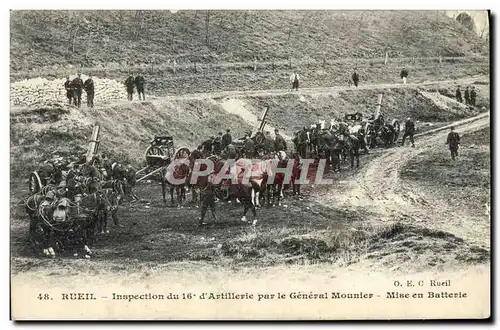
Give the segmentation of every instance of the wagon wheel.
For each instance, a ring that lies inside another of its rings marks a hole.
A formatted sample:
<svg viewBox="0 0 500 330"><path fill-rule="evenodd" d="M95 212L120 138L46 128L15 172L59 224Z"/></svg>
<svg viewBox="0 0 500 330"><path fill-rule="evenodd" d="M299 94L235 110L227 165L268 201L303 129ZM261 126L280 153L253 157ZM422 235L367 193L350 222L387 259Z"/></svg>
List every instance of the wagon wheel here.
<svg viewBox="0 0 500 330"><path fill-rule="evenodd" d="M188 158L190 154L190 150L188 148L184 147L177 149L175 153L174 154L174 159Z"/></svg>
<svg viewBox="0 0 500 330"><path fill-rule="evenodd" d="M42 188L42 183L40 178L37 172L35 171L31 173L29 179L29 189L32 194L39 193Z"/></svg>
<svg viewBox="0 0 500 330"><path fill-rule="evenodd" d="M396 119L395 118L392 122L392 126L394 127L394 133L395 131L394 138L393 142L396 143L398 141L401 130L401 126L399 121Z"/></svg>

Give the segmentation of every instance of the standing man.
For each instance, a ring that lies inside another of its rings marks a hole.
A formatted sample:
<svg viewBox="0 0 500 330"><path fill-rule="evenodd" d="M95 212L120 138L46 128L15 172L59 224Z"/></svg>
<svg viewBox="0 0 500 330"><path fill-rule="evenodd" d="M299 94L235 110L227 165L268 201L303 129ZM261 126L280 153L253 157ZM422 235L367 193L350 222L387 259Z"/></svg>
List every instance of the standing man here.
<svg viewBox="0 0 500 330"><path fill-rule="evenodd" d="M299 84L299 79L300 79L299 75L295 72L290 77L290 82L292 83L292 87L291 90L296 89L298 92Z"/></svg>
<svg viewBox="0 0 500 330"><path fill-rule="evenodd" d="M131 101L133 100L134 86L135 82L133 77L131 74L124 83L124 84L126 87L128 96L128 100Z"/></svg>
<svg viewBox="0 0 500 330"><path fill-rule="evenodd" d="M470 96L469 87L467 86L465 91L464 94L465 103L466 105L470 105Z"/></svg>
<svg viewBox="0 0 500 330"><path fill-rule="evenodd" d="M458 150L460 142L460 139L459 134L454 131L454 127L452 125L450 133L448 134L446 143L449 147L450 153L451 151L451 156L452 160L456 160L455 159L458 155Z"/></svg>
<svg viewBox="0 0 500 330"><path fill-rule="evenodd" d="M87 96L87 106L91 108L95 107L94 106L94 83L91 76L89 76L89 78L84 82L83 87L86 92Z"/></svg>
<svg viewBox="0 0 500 330"><path fill-rule="evenodd" d="M246 139L243 148L245 155L245 157L251 159L254 157L255 157L255 142L251 139L249 134L246 134Z"/></svg>
<svg viewBox="0 0 500 330"><path fill-rule="evenodd" d="M71 83L74 95L75 105L79 107L81 106L81 98L83 87L83 82L81 78L81 74L78 74L78 75Z"/></svg>
<svg viewBox="0 0 500 330"><path fill-rule="evenodd" d="M286 151L287 147L285 139L279 134L279 130L277 129L275 129L275 151L277 152L282 151Z"/></svg>
<svg viewBox="0 0 500 330"><path fill-rule="evenodd" d="M270 154L274 152L275 150L274 140L272 138L269 131L266 131L264 140L263 144L263 148L266 154Z"/></svg>
<svg viewBox="0 0 500 330"><path fill-rule="evenodd" d="M403 136L402 143L401 145L404 146L406 138L409 137L410 142L412 143L412 147L415 147L414 140L413 136L415 132L415 123L410 119L412 118L408 117L405 123L405 132Z"/></svg>
<svg viewBox="0 0 500 330"><path fill-rule="evenodd" d="M142 95L142 100L145 100L144 89L145 81L143 76L139 74L135 79L135 85L138 93L139 99L140 101L141 99L141 93Z"/></svg>
<svg viewBox="0 0 500 330"><path fill-rule="evenodd" d="M358 86L359 78L359 76L356 70L356 69L355 67L354 72L352 75L352 79L355 86L356 87Z"/></svg>
<svg viewBox="0 0 500 330"><path fill-rule="evenodd" d="M204 156L207 156L212 155L213 145L215 138L216 137L212 136L210 138L202 142L203 152Z"/></svg>
<svg viewBox="0 0 500 330"><path fill-rule="evenodd" d="M199 224L200 226L206 224L204 220L207 209L210 208L211 213L215 223L217 219L215 211L215 191L213 182L214 178L214 174L213 173L208 176L207 183L205 187L201 189L201 199L202 203L200 223Z"/></svg>
<svg viewBox="0 0 500 330"><path fill-rule="evenodd" d="M221 143L221 149L224 150L228 145L232 143L232 137L230 133L230 129L226 129L226 133L222 136Z"/></svg>
<svg viewBox="0 0 500 330"><path fill-rule="evenodd" d="M66 82L64 83L64 87L66 91L66 95L68 100L68 104L72 104L73 97L73 91L70 78L68 75L66 79Z"/></svg>
<svg viewBox="0 0 500 330"><path fill-rule="evenodd" d="M471 91L470 94L470 106L471 104L474 108L476 104L476 95L477 97L476 91L474 86L473 86Z"/></svg>
<svg viewBox="0 0 500 330"><path fill-rule="evenodd" d="M400 74L400 76L402 80L403 84L406 84L407 83L408 71L407 72L406 68L403 68Z"/></svg>
<svg viewBox="0 0 500 330"><path fill-rule="evenodd" d="M214 139L213 144L213 150L215 155L220 155L220 154L222 150L221 146L222 144L222 132L219 132L217 137Z"/></svg>
<svg viewBox="0 0 500 330"><path fill-rule="evenodd" d="M461 93L460 86L458 86L456 90L456 96L457 102L463 103L462 95Z"/></svg>

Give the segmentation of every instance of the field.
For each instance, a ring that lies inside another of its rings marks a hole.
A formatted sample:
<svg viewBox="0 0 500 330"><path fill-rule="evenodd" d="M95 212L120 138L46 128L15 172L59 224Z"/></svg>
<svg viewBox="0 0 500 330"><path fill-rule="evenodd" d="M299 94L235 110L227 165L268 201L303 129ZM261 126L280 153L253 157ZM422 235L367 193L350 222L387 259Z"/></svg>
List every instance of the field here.
<svg viewBox="0 0 500 330"><path fill-rule="evenodd" d="M189 286L217 290L256 288L264 291L293 285L304 292L324 287L332 278L350 279L369 274L380 274L384 279L415 274L477 275L481 285L486 285L491 260L490 68L488 44L441 12L380 12L369 15L359 12L218 11L209 13L208 35L206 31L207 11L154 12L148 11L93 12L15 11L11 13L10 202L11 268L13 283L21 292L40 285L90 289L97 283L109 288L134 287L144 290L159 289L166 282L172 292ZM24 203L28 195L28 174L46 160L56 156L75 157L85 153L93 124L101 125L100 151L121 162L132 165L137 171L145 165L144 152L154 135L172 134L176 147L196 148L203 140L229 128L236 139L253 128L263 108L269 107L266 130L278 128L288 140L297 130L322 120L341 119L348 113L374 114L379 94L383 94L381 112L387 120L413 118L417 126L416 147L373 148L368 155L362 155L360 168L352 169L344 162L341 173L325 172L324 177L334 180L330 185L304 185L302 197L287 195L280 206L258 208L256 227L241 221L242 205L217 202L217 223L207 213L208 225L198 228L200 209L189 202L181 209L162 202L160 184L154 180L139 183L136 189L139 201L125 201L119 208L120 225L97 237L90 260L70 246L54 258L45 258L30 245ZM64 75L92 74L96 82L96 108L78 108L65 104ZM143 72L147 80L146 101L127 101L122 82L129 73ZM448 130L433 130L455 122L462 141L457 161L452 161L445 143ZM454 101L456 86L475 86L478 96L475 109ZM301 90L291 93L288 78L292 69L302 74ZM354 66L362 75L358 89L347 84ZM404 65L410 70L409 85L400 85L399 72ZM99 318L115 312L105 309L94 314ZM202 315L219 312L208 308L199 308ZM303 314L314 319L316 313L306 308ZM368 286L363 279L352 290ZM146 316L133 309L133 317ZM389 52L389 62L384 64L385 52ZM264 307L261 316L273 311Z"/></svg>

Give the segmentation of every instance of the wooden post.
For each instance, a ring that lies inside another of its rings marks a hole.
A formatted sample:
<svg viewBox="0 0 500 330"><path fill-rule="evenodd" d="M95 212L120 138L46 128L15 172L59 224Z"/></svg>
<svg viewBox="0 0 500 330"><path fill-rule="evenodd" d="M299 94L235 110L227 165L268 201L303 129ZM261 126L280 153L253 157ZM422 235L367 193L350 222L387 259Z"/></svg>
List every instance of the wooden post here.
<svg viewBox="0 0 500 330"><path fill-rule="evenodd" d="M385 61L384 60L384 65L387 65L388 61L388 52L386 52Z"/></svg>
<svg viewBox="0 0 500 330"><path fill-rule="evenodd" d="M292 69L292 60L290 56L289 59L289 68Z"/></svg>
<svg viewBox="0 0 500 330"><path fill-rule="evenodd" d="M382 103L382 100L383 94L379 94L378 102L377 105L375 114L375 118L378 118L379 117Z"/></svg>
<svg viewBox="0 0 500 330"><path fill-rule="evenodd" d="M176 71L176 60L174 57L173 62L173 72L175 75Z"/></svg>

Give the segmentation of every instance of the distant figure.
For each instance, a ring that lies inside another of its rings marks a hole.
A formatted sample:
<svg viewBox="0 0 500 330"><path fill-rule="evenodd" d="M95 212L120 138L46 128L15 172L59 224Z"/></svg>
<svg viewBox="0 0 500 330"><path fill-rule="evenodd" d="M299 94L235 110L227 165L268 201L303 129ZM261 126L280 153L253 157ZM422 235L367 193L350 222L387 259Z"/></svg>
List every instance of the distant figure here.
<svg viewBox="0 0 500 330"><path fill-rule="evenodd" d="M412 145L412 147L415 147L414 141L414 137L413 136L415 132L415 125L413 121L410 117L408 117L405 123L405 132L403 136L402 143L401 145L404 146L406 138L409 137L409 139Z"/></svg>
<svg viewBox="0 0 500 330"><path fill-rule="evenodd" d="M290 82L292 83L292 87L291 90L296 89L298 92L299 86L299 79L300 79L299 75L295 72L290 77Z"/></svg>
<svg viewBox="0 0 500 330"><path fill-rule="evenodd" d="M446 143L449 147L450 153L451 151L451 156L452 160L456 160L455 159L458 155L458 150L460 142L460 138L459 134L454 131L454 127L452 125L451 130L452 131L448 134Z"/></svg>
<svg viewBox="0 0 500 330"><path fill-rule="evenodd" d="M135 83L134 79L132 75L130 75L124 83L124 84L126 87L128 96L128 100L131 101L133 100L134 87Z"/></svg>
<svg viewBox="0 0 500 330"><path fill-rule="evenodd" d="M79 75L75 78L73 80L71 84L72 85L74 101L76 106L80 107L81 105L81 98L83 87L83 82L81 78L81 74L77 74Z"/></svg>
<svg viewBox="0 0 500 330"><path fill-rule="evenodd" d="M83 87L86 92L87 96L87 105L89 108L93 108L94 106L94 83L91 76L89 76L89 78L84 82Z"/></svg>
<svg viewBox="0 0 500 330"><path fill-rule="evenodd" d="M145 80L143 76L142 75L138 75L135 79L135 84L137 91L139 99L140 101L141 99L141 93L142 95L142 100L145 100L144 90Z"/></svg>
<svg viewBox="0 0 500 330"><path fill-rule="evenodd" d="M477 97L476 91L474 86L473 86L471 91L470 94L470 106L471 104L474 108L476 105L476 95Z"/></svg>
<svg viewBox="0 0 500 330"><path fill-rule="evenodd" d="M249 135L247 133L246 138L243 148L245 155L246 158L252 159L254 156L255 158L255 142L251 139Z"/></svg>
<svg viewBox="0 0 500 330"><path fill-rule="evenodd" d="M355 86L357 87L359 82L359 76L355 69L353 74L352 75L352 80Z"/></svg>
<svg viewBox="0 0 500 330"><path fill-rule="evenodd" d="M469 87L467 86L465 91L464 94L465 103L466 105L470 105L470 96Z"/></svg>
<svg viewBox="0 0 500 330"><path fill-rule="evenodd" d="M226 129L226 133L222 136L221 141L221 150L224 150L228 145L232 143L232 137L230 133L230 129Z"/></svg>
<svg viewBox="0 0 500 330"><path fill-rule="evenodd" d="M463 103L462 95L461 93L460 86L458 86L456 90L456 98L457 102Z"/></svg>
<svg viewBox="0 0 500 330"><path fill-rule="evenodd" d="M67 76L66 81L64 84L64 87L66 91L66 95L68 99L68 104L72 104L73 98L73 91L70 78L71 77Z"/></svg>
<svg viewBox="0 0 500 330"><path fill-rule="evenodd" d="M400 76L404 85L405 84L407 83L408 72L406 68L403 68L400 74Z"/></svg>
<svg viewBox="0 0 500 330"><path fill-rule="evenodd" d="M279 130L277 129L275 129L275 151L286 151L287 147L285 139L279 134Z"/></svg>

